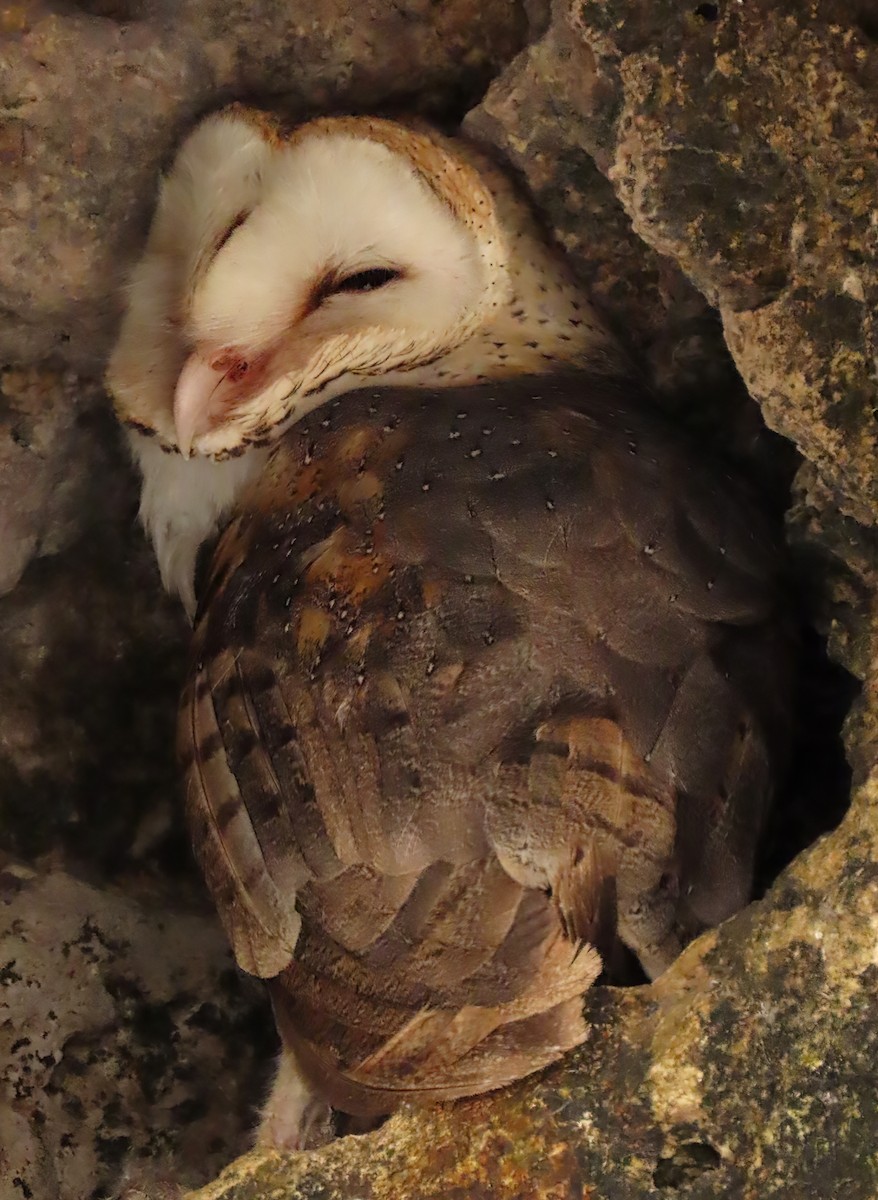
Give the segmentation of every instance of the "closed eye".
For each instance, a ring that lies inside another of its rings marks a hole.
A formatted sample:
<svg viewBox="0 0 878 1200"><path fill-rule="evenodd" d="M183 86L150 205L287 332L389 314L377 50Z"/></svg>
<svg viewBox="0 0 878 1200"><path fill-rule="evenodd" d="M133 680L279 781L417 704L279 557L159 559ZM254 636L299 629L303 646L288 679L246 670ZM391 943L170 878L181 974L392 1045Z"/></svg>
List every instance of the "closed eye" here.
<svg viewBox="0 0 878 1200"><path fill-rule="evenodd" d="M363 292L377 289L401 277L401 272L397 269L385 267L377 267L360 271L333 282L330 286L326 294L332 294L342 292Z"/></svg>
<svg viewBox="0 0 878 1200"><path fill-rule="evenodd" d="M384 267L374 267L343 276L336 270L331 270L320 279L318 283L313 287L305 310L306 314L316 310L332 295L344 293L358 294L378 289L402 277L404 272L398 268Z"/></svg>
<svg viewBox="0 0 878 1200"><path fill-rule="evenodd" d="M239 213L221 235L217 242L213 253L215 257L228 241L236 230L242 226L249 215L245 210Z"/></svg>

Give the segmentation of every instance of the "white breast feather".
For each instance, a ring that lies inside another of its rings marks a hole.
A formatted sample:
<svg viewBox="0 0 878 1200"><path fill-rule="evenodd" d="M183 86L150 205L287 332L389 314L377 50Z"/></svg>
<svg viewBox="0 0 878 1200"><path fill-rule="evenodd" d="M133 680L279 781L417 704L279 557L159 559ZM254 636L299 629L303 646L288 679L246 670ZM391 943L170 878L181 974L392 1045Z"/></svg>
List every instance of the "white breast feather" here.
<svg viewBox="0 0 878 1200"><path fill-rule="evenodd" d="M199 546L214 534L249 481L263 469L268 450L252 448L239 457L220 462L196 458L185 460L178 454L164 452L154 439L133 432L130 436L131 449L143 475L140 515L144 527L154 546L163 584L168 592L179 596L190 618L194 616L196 605L194 573Z"/></svg>

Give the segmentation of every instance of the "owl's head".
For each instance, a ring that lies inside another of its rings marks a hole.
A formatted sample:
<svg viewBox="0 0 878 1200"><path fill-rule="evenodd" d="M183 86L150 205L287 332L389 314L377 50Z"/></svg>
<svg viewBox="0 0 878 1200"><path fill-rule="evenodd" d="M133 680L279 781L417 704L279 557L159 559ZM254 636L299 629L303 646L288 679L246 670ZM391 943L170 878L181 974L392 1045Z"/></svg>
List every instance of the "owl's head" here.
<svg viewBox="0 0 878 1200"><path fill-rule="evenodd" d="M156 436L165 447L221 459L272 439L280 429L331 395L372 381L455 383L540 368L557 359L568 360L605 337L556 253L545 244L520 201L486 163L477 167L455 142L413 127L371 118L330 118L313 121L286 136L262 113L235 107L207 118L184 143L163 185L144 255L131 280L126 314L107 377L122 421Z"/></svg>

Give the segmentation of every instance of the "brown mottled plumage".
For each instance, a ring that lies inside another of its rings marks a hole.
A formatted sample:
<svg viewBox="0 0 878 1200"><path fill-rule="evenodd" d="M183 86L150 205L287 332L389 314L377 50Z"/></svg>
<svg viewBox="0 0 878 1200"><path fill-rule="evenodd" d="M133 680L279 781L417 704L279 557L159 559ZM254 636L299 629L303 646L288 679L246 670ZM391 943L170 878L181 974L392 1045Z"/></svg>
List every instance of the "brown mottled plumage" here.
<svg viewBox="0 0 878 1200"><path fill-rule="evenodd" d="M748 899L755 851L783 738L784 639L779 630L774 544L741 496L608 383L574 375L458 390L355 393L325 406L288 432L221 541L195 633L193 672L180 719L189 812L202 865L241 965L269 979L282 1035L321 1094L345 1111L370 1116L406 1100L448 1098L496 1087L551 1062L586 1036L580 997L601 969L592 944L609 953L617 937L653 976L666 967L692 933L729 915Z"/></svg>
<svg viewBox="0 0 878 1200"><path fill-rule="evenodd" d="M784 749L787 658L772 537L733 485L651 415L619 348L503 173L478 149L423 127L362 117L316 120L290 132L264 115L238 106L205 119L184 143L163 187L107 377L144 478L141 508L167 586L195 613L195 555L227 521L200 604L180 732L194 845L241 967L269 980L284 1051L258 1137L277 1146L302 1145L315 1114L313 1095L369 1119L408 1099L450 1098L499 1086L548 1064L586 1037L580 998L602 969L635 955L649 976L662 971L689 937L747 901L757 843Z"/></svg>

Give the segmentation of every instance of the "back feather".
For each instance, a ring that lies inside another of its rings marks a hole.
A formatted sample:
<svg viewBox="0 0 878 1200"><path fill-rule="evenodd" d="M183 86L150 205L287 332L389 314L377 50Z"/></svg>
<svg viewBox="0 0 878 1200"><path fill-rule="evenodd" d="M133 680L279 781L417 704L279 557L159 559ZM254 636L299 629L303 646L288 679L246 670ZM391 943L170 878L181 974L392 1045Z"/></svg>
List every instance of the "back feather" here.
<svg viewBox="0 0 878 1200"><path fill-rule="evenodd" d="M462 389L357 393L327 404L289 431L220 544L196 628L192 676L182 709L181 741L188 758L189 809L200 859L242 967L269 978L282 1036L326 1096L340 1108L365 1115L388 1111L404 1098L448 1098L496 1087L547 1064L587 1036L578 1001L602 968L627 947L654 977L695 932L733 912L748 896L759 835L785 749L789 642L780 613L776 544L743 495L607 382L574 375Z"/></svg>

